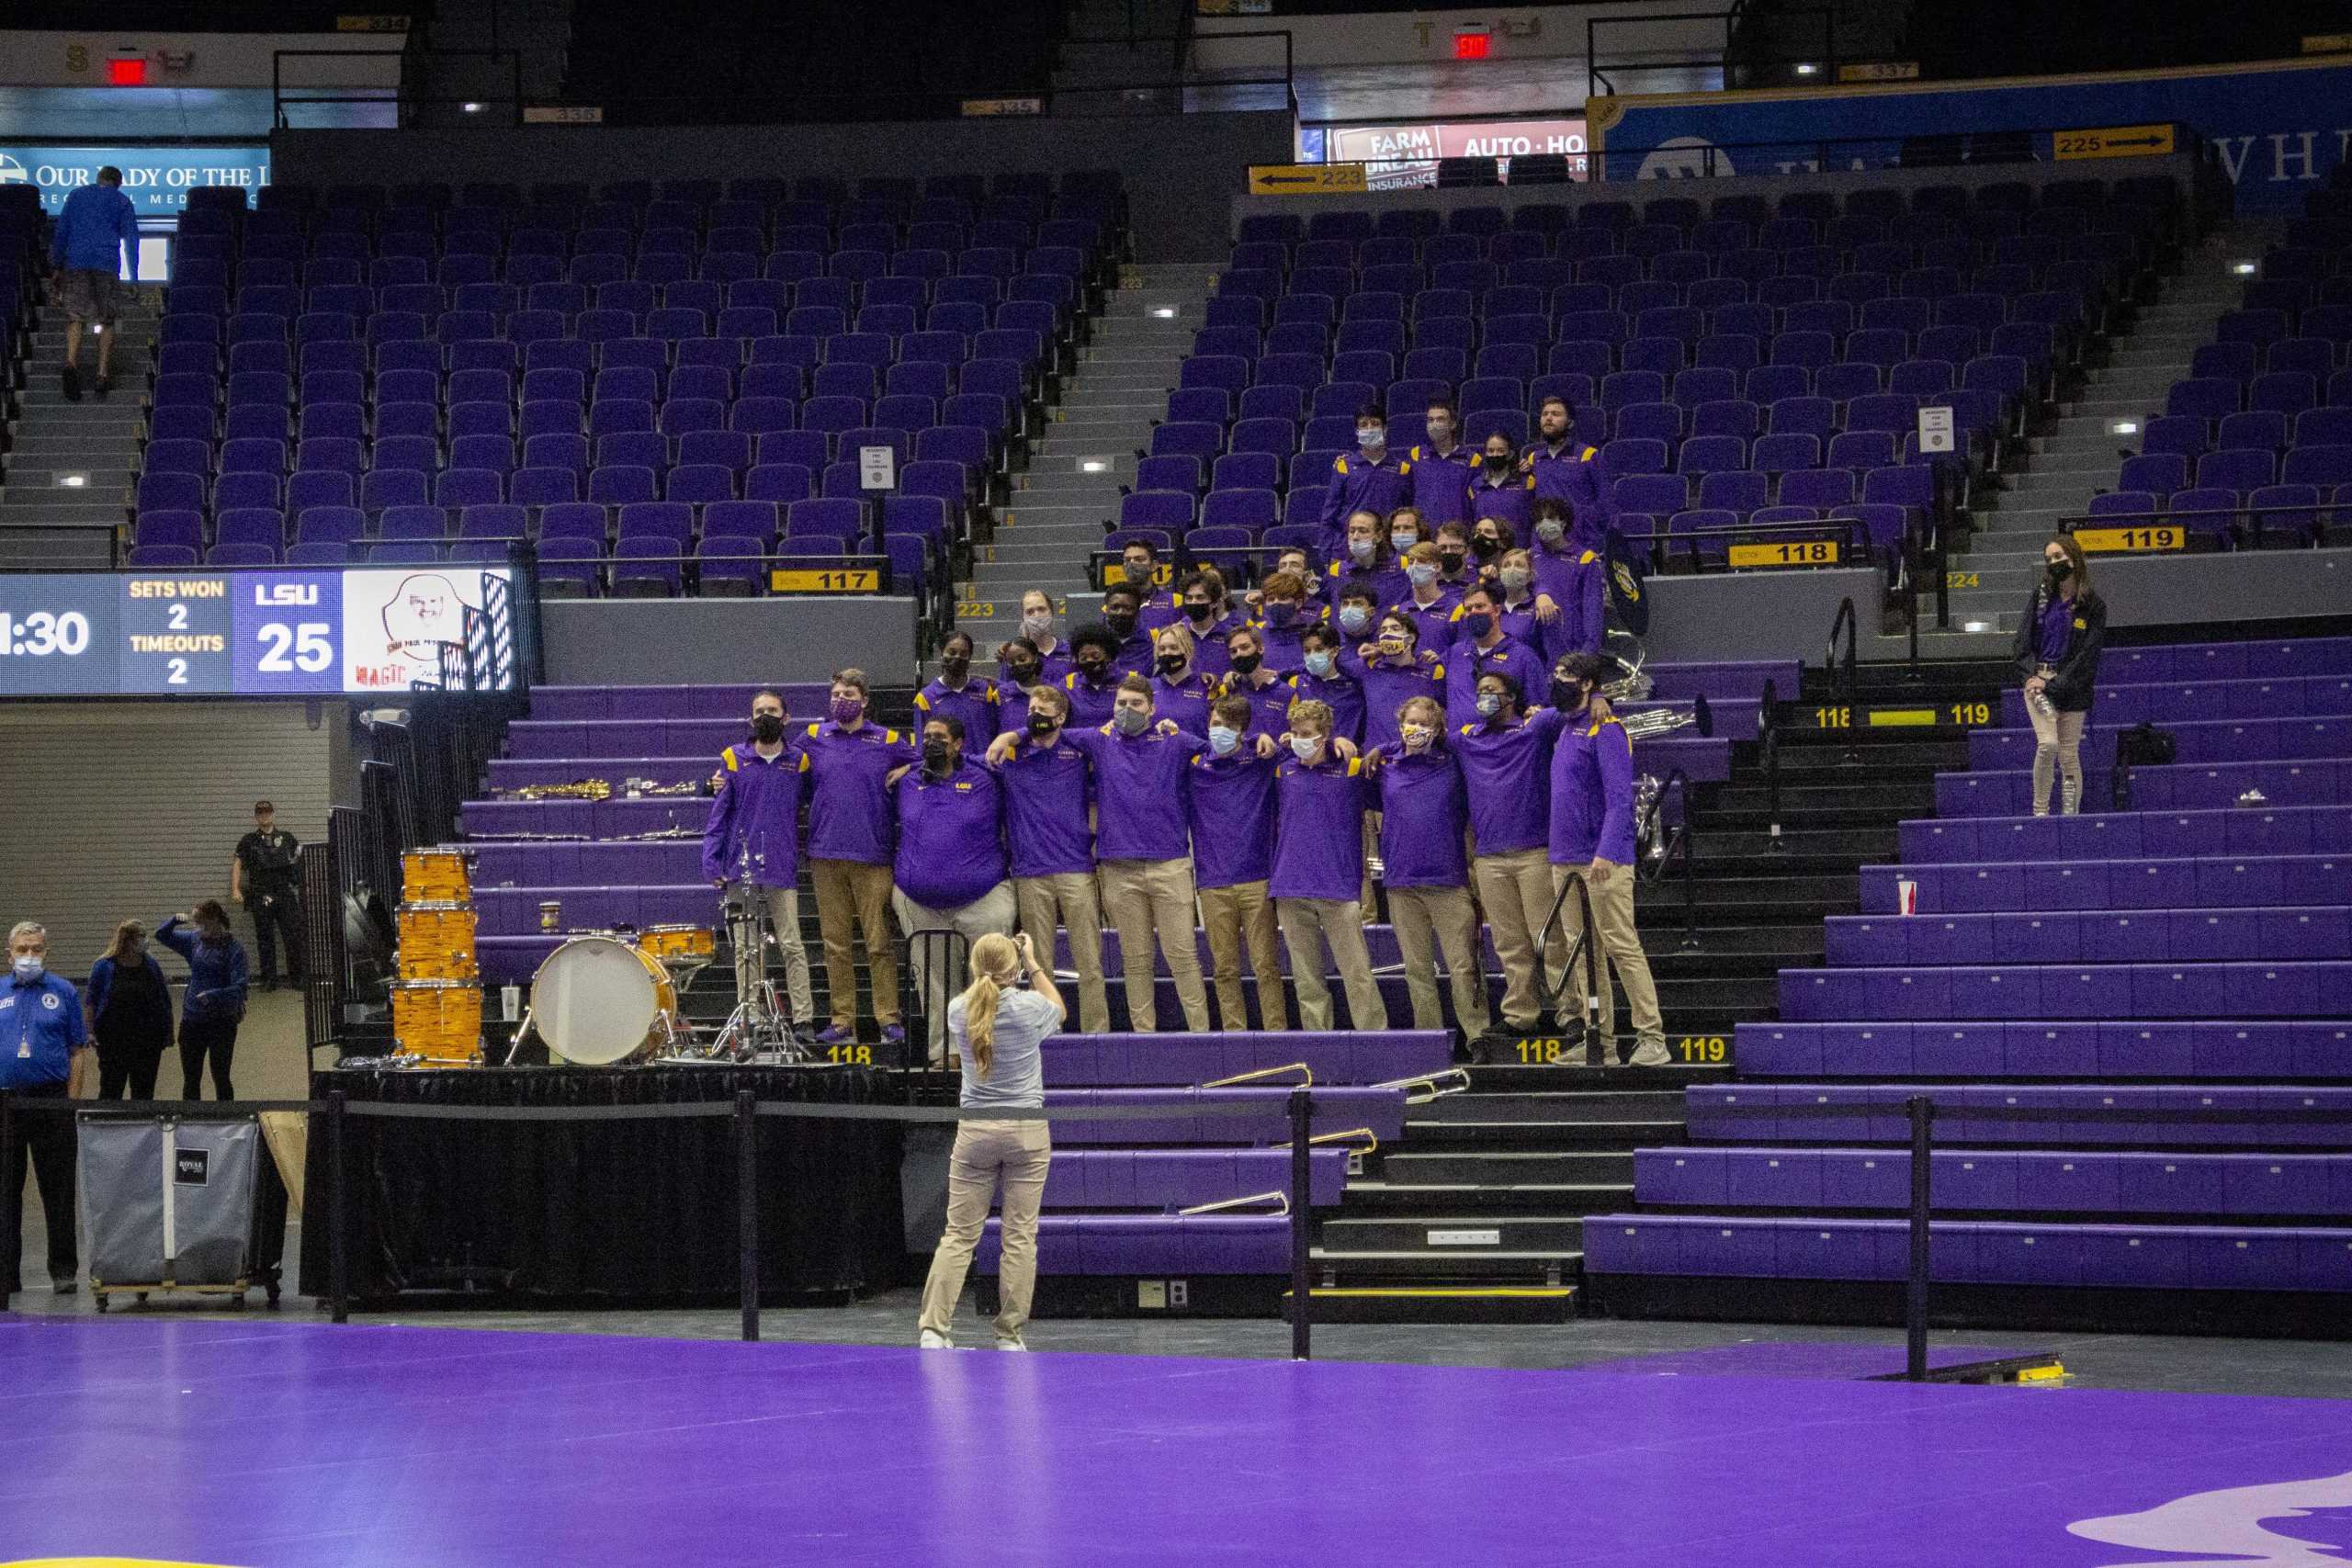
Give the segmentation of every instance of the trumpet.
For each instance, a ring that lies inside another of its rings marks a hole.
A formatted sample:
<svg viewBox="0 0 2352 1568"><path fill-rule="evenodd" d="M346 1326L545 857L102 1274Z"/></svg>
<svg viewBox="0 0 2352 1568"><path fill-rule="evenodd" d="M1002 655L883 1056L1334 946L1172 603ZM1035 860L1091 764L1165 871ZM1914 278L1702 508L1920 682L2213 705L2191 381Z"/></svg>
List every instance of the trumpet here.
<svg viewBox="0 0 2352 1568"><path fill-rule="evenodd" d="M1691 711L1685 713L1668 708L1652 708L1628 715L1619 715L1619 721L1630 739L1637 739L1665 735L1683 728L1695 727L1702 737L1712 737L1713 728L1711 707L1704 695L1694 699Z"/></svg>

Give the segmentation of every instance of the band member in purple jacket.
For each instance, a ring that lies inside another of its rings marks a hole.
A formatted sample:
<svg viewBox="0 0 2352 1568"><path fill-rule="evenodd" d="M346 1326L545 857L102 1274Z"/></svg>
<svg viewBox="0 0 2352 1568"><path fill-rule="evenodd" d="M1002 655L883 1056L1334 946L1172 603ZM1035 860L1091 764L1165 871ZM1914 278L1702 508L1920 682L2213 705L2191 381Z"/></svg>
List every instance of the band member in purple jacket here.
<svg viewBox="0 0 2352 1568"><path fill-rule="evenodd" d="M1279 953L1274 908L1268 895L1275 833L1274 774L1278 754L1271 735L1250 735L1252 704L1240 694L1218 697L1207 729L1208 750L1190 760L1188 801L1198 895L1221 1028L1230 1031L1250 1027L1240 974L1245 948L1258 984L1261 1029L1286 1030L1289 1020Z"/></svg>
<svg viewBox="0 0 2352 1568"><path fill-rule="evenodd" d="M1303 1029L1326 1032L1333 1027L1329 991L1324 978L1326 947L1346 990L1351 1024L1357 1031L1387 1029L1386 1010L1372 976L1359 892L1364 876L1363 818L1371 800L1361 758L1342 758L1331 749L1332 716L1326 704L1310 701L1295 704L1289 716L1293 756L1280 762L1276 774L1278 824L1274 861L1269 885L1288 953Z"/></svg>
<svg viewBox="0 0 2352 1568"><path fill-rule="evenodd" d="M1556 892L1573 873L1584 874L1591 903L1596 957L1600 1066L1617 1064L1611 968L1625 990L1635 1035L1634 1066L1668 1066L1657 989L1634 923L1635 840L1633 761L1630 739L1598 692L1607 666L1597 654L1574 654L1561 661L1555 694L1563 720L1552 761L1549 856ZM1584 930L1581 906L1573 896L1562 908L1563 931L1571 948ZM1568 984L1582 1014L1583 965L1571 964Z"/></svg>

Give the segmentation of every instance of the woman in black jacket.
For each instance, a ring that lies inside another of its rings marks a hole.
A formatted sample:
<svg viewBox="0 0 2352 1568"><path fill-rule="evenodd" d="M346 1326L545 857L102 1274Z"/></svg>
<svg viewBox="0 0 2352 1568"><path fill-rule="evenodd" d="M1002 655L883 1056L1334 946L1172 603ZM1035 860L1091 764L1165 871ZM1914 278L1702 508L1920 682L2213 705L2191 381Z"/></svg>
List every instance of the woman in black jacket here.
<svg viewBox="0 0 2352 1568"><path fill-rule="evenodd" d="M2062 782L2061 808L2065 816L2078 813L2082 795L2081 741L2093 702L2106 622L2106 605L2091 588L2087 561L2080 544L2070 535L2059 535L2044 547L2045 576L2032 592L2015 637L2014 654L2023 681L2026 706L2037 740L2032 771L2032 815L2048 815L2053 773Z"/></svg>
<svg viewBox="0 0 2352 1568"><path fill-rule="evenodd" d="M96 1039L100 1076L99 1099L153 1100L161 1059L174 1041L172 1000L163 970L145 947L146 931L141 922L130 919L119 924L107 951L93 966L85 997L92 1035Z"/></svg>

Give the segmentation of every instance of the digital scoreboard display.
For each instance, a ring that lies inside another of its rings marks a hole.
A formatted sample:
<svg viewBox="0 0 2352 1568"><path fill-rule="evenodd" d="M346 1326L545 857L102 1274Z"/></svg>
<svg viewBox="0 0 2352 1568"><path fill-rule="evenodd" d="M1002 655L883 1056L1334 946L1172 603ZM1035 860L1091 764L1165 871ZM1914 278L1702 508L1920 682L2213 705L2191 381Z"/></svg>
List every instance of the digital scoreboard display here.
<svg viewBox="0 0 2352 1568"><path fill-rule="evenodd" d="M372 570L0 574L0 698L43 695L329 695L444 689L512 690L516 677L511 573L506 569L453 565Z"/></svg>

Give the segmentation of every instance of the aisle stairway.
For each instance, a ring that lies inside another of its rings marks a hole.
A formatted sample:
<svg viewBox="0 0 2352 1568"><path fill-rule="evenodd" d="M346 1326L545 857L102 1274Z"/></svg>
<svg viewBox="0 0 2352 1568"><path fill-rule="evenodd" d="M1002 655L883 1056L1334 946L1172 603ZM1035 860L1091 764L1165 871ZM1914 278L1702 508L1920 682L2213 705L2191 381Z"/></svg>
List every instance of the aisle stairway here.
<svg viewBox="0 0 2352 1568"><path fill-rule="evenodd" d="M85 343L81 353L85 396L79 403L66 401L60 385L65 327L63 312L51 304L39 311L0 485L0 559L15 564L107 565L108 536L99 530L70 536L52 532L31 537L13 532L28 525L63 524L121 525L126 499L134 481L158 310L153 297L141 289L123 312L112 362L113 392L104 402L94 396L95 346Z"/></svg>
<svg viewBox="0 0 2352 1568"><path fill-rule="evenodd" d="M1976 533L1963 558L1954 558L1950 615L1955 629L1975 622L2009 632L2038 572L2041 551L2062 517L2081 516L2095 495L2115 489L2120 459L2138 451L2137 434L2151 415L2162 414L2171 384L2188 376L2195 349L2211 341L2215 321L2237 304L2244 280L2230 271L2233 263L2261 251L2261 239L2233 227L2221 231L2189 252L2182 272L2165 280L2155 302L2140 307L2128 331L2116 337L2103 360L2089 367L2086 382L2060 405L2056 418L2029 436L2026 465L2007 475L2006 490L1980 492L1973 505Z"/></svg>
<svg viewBox="0 0 2352 1568"><path fill-rule="evenodd" d="M1091 592L1089 559L1117 516L1122 488L1133 484L1138 450L1148 448L1151 428L1164 414L1169 391L1178 384L1178 367L1202 321L1215 269L1206 265L1157 265L1127 271L1121 288L1111 295L1072 375L1064 377L1060 400L999 519L991 542L975 551L974 577L957 596L956 625L978 641L978 658L989 661L997 641L1018 633L1021 595L1033 586L1053 593L1058 609L1070 593Z"/></svg>

